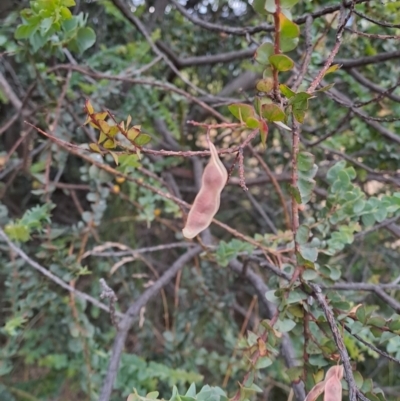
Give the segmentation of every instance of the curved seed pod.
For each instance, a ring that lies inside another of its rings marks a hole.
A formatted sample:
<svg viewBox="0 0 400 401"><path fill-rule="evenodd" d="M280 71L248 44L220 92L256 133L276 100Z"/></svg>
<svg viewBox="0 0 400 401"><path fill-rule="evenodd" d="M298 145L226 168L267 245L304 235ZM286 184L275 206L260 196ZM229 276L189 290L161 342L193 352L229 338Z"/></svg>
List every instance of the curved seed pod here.
<svg viewBox="0 0 400 401"><path fill-rule="evenodd" d="M215 146L208 140L211 154L211 157L209 162L204 170L202 178L202 184L200 190L195 199L188 216L185 226L182 231L185 238L193 238L209 226L220 205L220 195L226 183L228 176L227 172L219 157Z"/></svg>
<svg viewBox="0 0 400 401"><path fill-rule="evenodd" d="M317 383L310 391L304 401L315 401L324 391L325 385L325 381L324 381Z"/></svg>
<svg viewBox="0 0 400 401"><path fill-rule="evenodd" d="M342 401L342 387L340 379L335 375L330 378L326 381L325 388L324 401Z"/></svg>
<svg viewBox="0 0 400 401"><path fill-rule="evenodd" d="M330 368L327 372L325 377L325 381L327 381L332 377L337 377L340 381L343 377L344 370L343 365L338 365L340 366L334 366Z"/></svg>

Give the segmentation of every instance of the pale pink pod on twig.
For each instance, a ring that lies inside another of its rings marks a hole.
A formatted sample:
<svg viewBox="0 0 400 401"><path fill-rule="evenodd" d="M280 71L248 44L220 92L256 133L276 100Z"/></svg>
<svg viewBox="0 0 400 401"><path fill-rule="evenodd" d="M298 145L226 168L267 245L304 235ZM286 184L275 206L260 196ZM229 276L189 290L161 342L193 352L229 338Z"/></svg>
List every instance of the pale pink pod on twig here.
<svg viewBox="0 0 400 401"><path fill-rule="evenodd" d="M340 379L335 375L330 378L326 380L325 387L324 401L342 401L342 387Z"/></svg>
<svg viewBox="0 0 400 401"><path fill-rule="evenodd" d="M310 391L304 401L315 401L324 391L325 385L325 381L324 381L317 383Z"/></svg>
<svg viewBox="0 0 400 401"><path fill-rule="evenodd" d="M214 145L208 140L211 154L210 160L203 172L201 188L195 199L188 215L185 227L184 227L182 231L185 238L193 238L208 227L219 208L220 204L220 195L226 183L228 176L227 171L219 158L218 153Z"/></svg>
<svg viewBox="0 0 400 401"><path fill-rule="evenodd" d="M337 377L340 381L343 377L344 370L343 365L338 365L330 368L327 372L325 377L325 381L327 381L332 377Z"/></svg>

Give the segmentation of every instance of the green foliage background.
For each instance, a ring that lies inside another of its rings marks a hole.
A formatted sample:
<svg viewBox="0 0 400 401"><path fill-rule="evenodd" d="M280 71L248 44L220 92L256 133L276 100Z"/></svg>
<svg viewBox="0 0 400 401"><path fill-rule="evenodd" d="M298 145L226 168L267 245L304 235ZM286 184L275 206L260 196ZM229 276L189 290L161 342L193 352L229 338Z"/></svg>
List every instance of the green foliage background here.
<svg viewBox="0 0 400 401"><path fill-rule="evenodd" d="M135 183L121 180L73 155L37 133L25 120L67 142L84 146L96 140L94 129L85 125L84 101L89 97L96 111L109 110L121 121L132 115L132 123L151 136L153 149L166 149L170 143L160 128L160 121L180 150L202 150L205 130L185 124L187 120L216 121L183 95L170 90L171 86L202 99L234 122L228 106L233 103L244 103L256 96L255 80L248 90L219 95L235 78L246 72L260 78L264 68L250 57L222 63L193 64L180 69L181 75L214 98L198 94L155 57L148 42L111 1L36 0L0 4L0 71L22 103L19 114L4 86L0 86L0 127L15 119L2 134L0 153L0 223L7 234L26 254L66 282L97 299L101 291L98 279L105 278L118 297L118 310L123 311L177 259L186 245L136 256L119 266L122 257L110 242L136 249L181 242L182 212L179 205ZM346 96L355 108L365 101L362 112L376 119L399 138L399 57L380 63L363 64L355 71L384 89L395 87L391 97L370 101L377 94L358 82L346 67L326 75L326 84L335 83L334 88L310 100L302 129L302 146L299 163L300 179L298 193L290 189L291 134L270 123L265 152L258 136L253 143L281 185L286 201L292 196L306 203L296 237L304 263L309 264L305 279L324 285L336 316L351 331L399 360L400 356L400 311L371 292L328 290L339 283L398 284L400 227L395 222L400 213L400 142L388 139L350 108L337 103L333 89ZM309 299L299 287L288 294L281 279L260 267L260 251L213 224L215 247L187 264L178 280L166 286L162 295L151 301L130 333L121 362L112 400L124 399L136 389L141 396L156 390L165 398L185 393L191 384L219 386L232 397L248 368L241 349L243 329L258 331L259 323L269 315L259 300L252 304L256 294L252 285L228 267L236 258L254 268L268 287L267 300L279 306L278 332L290 334L299 368L288 370L279 354L279 336L268 345L274 350L254 381L262 390L252 398L288 400L291 380L303 377L308 391L335 361L338 353L318 304L306 306L316 320L310 322L311 341L305 342L303 307ZM98 400L116 332L107 313L70 294L37 272L0 242L0 400ZM245 154L245 175L250 195L241 191L236 171L223 193L218 219L273 250L292 246L279 195L251 152ZM134 5L132 10L148 30L154 44L160 41L181 58L233 52L257 46L247 37L208 31L190 22L169 3L160 19L151 10L160 3L149 1ZM400 400L400 371L395 362L388 361L343 330L344 340L354 366L358 386L374 401L384 399L380 387L388 400ZM197 190L189 158L144 156L120 163L120 170L163 191L171 173L184 200L191 203ZM186 6L204 20L233 27L255 26L273 19L257 14L247 2L194 2ZM335 22L329 14L315 19L309 33L315 45L308 73L299 89L304 91L319 71L335 41ZM396 28L383 28L353 16L349 27L371 34L399 34L400 14L397 1L372 1L359 3L355 9L376 19L383 17ZM398 51L398 40L365 37L346 31L337 59L347 61ZM219 147L236 146L245 138L237 129L212 135ZM301 1L291 10L294 18L327 6L327 1ZM192 386L187 396L200 400L225 398L222 390L205 388L197 394ZM304 51L304 25L300 25L300 45L287 54L299 65ZM144 84L106 79L106 75L148 80ZM259 45L271 36L261 31L250 36ZM295 267L285 262L279 268L291 276ZM257 335L250 334L244 346L253 346ZM234 154L222 158L227 167L234 162ZM395 288L388 293L397 304L398 294ZM290 72L281 73L282 84L290 78ZM107 154L105 161L115 168L114 159ZM16 141L25 135L26 139L15 148ZM90 155L101 163L100 154ZM332 135L314 144L331 131Z"/></svg>

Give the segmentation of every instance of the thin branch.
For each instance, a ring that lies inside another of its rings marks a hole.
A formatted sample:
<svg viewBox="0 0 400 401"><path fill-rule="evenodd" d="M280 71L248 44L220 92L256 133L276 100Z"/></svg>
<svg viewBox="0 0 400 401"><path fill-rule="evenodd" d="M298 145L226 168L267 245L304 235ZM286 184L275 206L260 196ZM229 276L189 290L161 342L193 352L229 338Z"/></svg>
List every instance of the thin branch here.
<svg viewBox="0 0 400 401"><path fill-rule="evenodd" d="M264 23L256 26L250 26L241 28L212 23L202 20L191 13L176 0L171 0L171 2L181 14L194 24L213 32L220 32L240 36L246 36L261 32L274 32L274 25ZM320 9L312 13L305 14L294 19L295 23L300 25L305 23L308 17L315 19L325 15L330 14L340 9L342 5L332 5ZM344 1L344 7L348 8L352 5L353 1ZM360 4L370 0L357 0L356 3Z"/></svg>
<svg viewBox="0 0 400 401"><path fill-rule="evenodd" d="M76 295L78 297L107 312L110 313L110 308L106 305L100 302L96 299L87 294L80 291L71 286L39 264L28 256L23 250L13 243L0 227L0 236L7 244L10 249L22 259L32 267L61 287ZM122 317L124 316L121 312L116 312L116 316Z"/></svg>
<svg viewBox="0 0 400 401"><path fill-rule="evenodd" d="M395 51L393 52L379 53L379 54L372 56L360 57L356 59L334 59L335 63L342 65L341 69L347 69L359 67L368 65L375 64L394 59L400 58L400 51Z"/></svg>
<svg viewBox="0 0 400 401"><path fill-rule="evenodd" d="M105 79L113 81L125 82L133 84L146 85L161 88L178 94L197 104L204 109L222 121L229 122L226 118L204 102L193 96L187 92L167 82L162 82L148 78L133 78L121 76L115 76L98 72L91 69L91 70L76 65L64 64L53 66L47 71L50 72L62 69L72 70L96 79Z"/></svg>
<svg viewBox="0 0 400 401"><path fill-rule="evenodd" d="M346 9L343 3L340 11L339 20L339 25L336 34L336 40L334 46L331 51L329 55L322 68L313 81L307 90L307 93L313 93L319 84L322 80L325 74L331 65L335 57L338 52L342 42L344 29L347 23L350 18L352 13L355 6L355 1L351 1L349 7L350 9L346 17L345 15Z"/></svg>
<svg viewBox="0 0 400 401"><path fill-rule="evenodd" d="M324 313L330 328L333 335L334 340L337 347L343 363L344 368L346 375L346 380L348 384L349 392L349 401L357 401L358 390L353 374L349 355L345 346L344 341L339 331L335 318L331 309L329 306L325 297L322 293L321 289L317 284L309 283L310 287L314 290L314 295L321 307Z"/></svg>
<svg viewBox="0 0 400 401"><path fill-rule="evenodd" d="M249 268L243 269L243 265L235 259L228 264L231 270L240 275L245 277L249 281L256 291L258 293L260 302L264 305L270 318L276 315L277 311L276 306L266 299L265 294L269 289L260 276L256 274L253 270ZM293 346L287 333L283 333L281 345L281 350L285 363L288 368L298 366ZM292 382L292 388L298 401L303 401L305 398L305 391L303 381L298 382Z"/></svg>
<svg viewBox="0 0 400 401"><path fill-rule="evenodd" d="M102 289L100 296L101 299L105 298L109 299L110 317L113 325L118 331L118 321L116 317L116 312L115 305L118 300L118 299L113 289L111 289L103 278L100 278L99 282Z"/></svg>
<svg viewBox="0 0 400 401"><path fill-rule="evenodd" d="M380 21L372 18L360 12L355 10L354 13L360 17L373 23L380 26L391 28L400 28L400 24L397 24L389 23L385 21Z"/></svg>
<svg viewBox="0 0 400 401"><path fill-rule="evenodd" d="M348 332L359 341L369 348L377 353L382 356L398 364L400 364L400 360L393 357L384 351L381 350L372 344L368 342L361 337L355 333L352 333L352 331L349 327L345 325L344 327L347 332Z"/></svg>
<svg viewBox="0 0 400 401"><path fill-rule="evenodd" d="M99 399L99 401L109 401L113 388L115 379L117 375L119 364L127 336L130 329L135 320L138 316L141 310L151 299L155 297L160 290L171 281L180 270L194 257L200 253L202 249L200 246L196 246L188 251L177 259L174 263L152 286L145 290L141 296L136 301L131 304L119 325L119 330L115 338L113 346L106 376L103 385Z"/></svg>
<svg viewBox="0 0 400 401"><path fill-rule="evenodd" d="M354 69L348 69L347 72L350 75L358 82L362 85L375 92L380 94L384 94L387 98L400 103L400 96L391 93L391 91L396 89L398 85L399 84L395 84L397 85L391 88L387 89L382 88L374 83L370 81L363 75L361 73Z"/></svg>
<svg viewBox="0 0 400 401"><path fill-rule="evenodd" d="M313 50L312 35L311 31L313 19L310 15L306 20L305 33L304 32L305 38L305 54L300 70L294 83L292 86L292 90L296 92L301 84L307 72L310 63Z"/></svg>

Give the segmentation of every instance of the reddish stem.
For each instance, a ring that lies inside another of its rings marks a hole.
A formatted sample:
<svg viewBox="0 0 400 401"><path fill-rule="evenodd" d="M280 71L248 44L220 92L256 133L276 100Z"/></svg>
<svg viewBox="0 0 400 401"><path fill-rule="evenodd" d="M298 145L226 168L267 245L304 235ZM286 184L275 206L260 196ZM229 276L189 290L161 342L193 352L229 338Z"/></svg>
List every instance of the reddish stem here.
<svg viewBox="0 0 400 401"><path fill-rule="evenodd" d="M280 20L279 16L281 11L280 0L275 0L276 11L273 15L274 19L275 32L274 45L274 54L279 54L281 53L280 48ZM279 88L278 71L274 66L273 68L273 82L274 88L273 86L274 93L276 98L279 98Z"/></svg>

